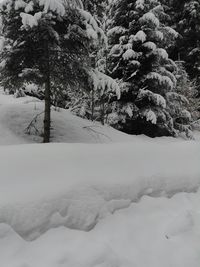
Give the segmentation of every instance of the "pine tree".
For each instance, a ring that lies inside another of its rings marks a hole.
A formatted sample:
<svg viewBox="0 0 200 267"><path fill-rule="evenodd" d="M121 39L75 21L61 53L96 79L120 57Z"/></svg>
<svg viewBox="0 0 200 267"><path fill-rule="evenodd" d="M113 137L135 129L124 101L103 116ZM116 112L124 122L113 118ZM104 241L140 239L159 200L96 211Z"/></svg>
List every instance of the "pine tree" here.
<svg viewBox="0 0 200 267"><path fill-rule="evenodd" d="M106 123L109 106L110 99L113 97L119 98L119 87L117 83L109 76L107 69L107 39L105 35L104 42L100 42L98 46L90 52L90 57L94 70L90 72L90 83L89 90L82 92L81 94L76 90L70 93L71 102L68 106L76 115L92 120L99 121L103 124ZM92 13L97 20L98 24L105 33L106 35L107 27L106 4L109 2L106 0L98 1L85 0L83 3L84 7Z"/></svg>
<svg viewBox="0 0 200 267"><path fill-rule="evenodd" d="M102 23L103 21L105 10L106 7L108 3L108 0L85 0L81 1L83 2L84 9L90 12L95 18L97 20Z"/></svg>
<svg viewBox="0 0 200 267"><path fill-rule="evenodd" d="M176 63L178 67L177 74L176 72L177 84L177 92L181 95L183 95L186 99L186 103L187 104L183 105L184 110L185 108L190 112L192 121L194 121L200 118L199 101L198 97L197 99L198 92L198 88L196 82L196 80L191 80L185 68L185 62L183 61L177 61Z"/></svg>
<svg viewBox="0 0 200 267"><path fill-rule="evenodd" d="M182 51L184 58L183 58L186 62L186 68L192 79L196 78L197 82L199 95L200 97L200 41L200 1L188 1L184 6L184 10L183 14L182 19L179 23L178 27L182 35Z"/></svg>
<svg viewBox="0 0 200 267"><path fill-rule="evenodd" d="M187 137L185 138L193 139L193 136L191 124L192 121L195 120L196 114L196 110L195 112L197 102L195 96L196 92L194 84L189 79L188 75L185 70L184 67L184 62L180 61L176 61L177 69L177 70L175 74L177 81L176 91L166 93L167 105L168 109L170 113L173 118L174 126L179 132L182 136Z"/></svg>
<svg viewBox="0 0 200 267"><path fill-rule="evenodd" d="M44 86L45 104L44 129L44 142L49 142L50 138L50 121L51 123L50 113L53 91L58 89L62 92L68 83L70 85L81 81L85 82L90 77L88 63L89 51L90 47L98 38L102 37L103 33L92 16L87 12L83 10L81 1L49 0L26 1L20 0L5 0L2 5L1 12L3 20L3 35L6 41L2 52L1 59L2 71L1 76L4 87L14 91L22 86L26 82L33 82L40 86Z"/></svg>
<svg viewBox="0 0 200 267"><path fill-rule="evenodd" d="M169 107L169 100L166 94L176 91L176 79L175 74L177 67L174 61L170 59L165 47L170 45L169 40L173 41L178 35L176 31L170 27L165 25L165 22L168 18L161 3L156 0L151 1L149 0L126 1L118 0L111 4L111 10L110 17L112 18L109 33L108 31L111 48L109 58L112 77L120 80L122 93L121 100L113 103L113 113L109 116L112 123L126 132L139 134L144 133L151 136L164 135L177 135L177 129L175 129L174 119Z"/></svg>
<svg viewBox="0 0 200 267"><path fill-rule="evenodd" d="M176 46L170 51L171 56L176 60L180 60L185 62L184 64L187 72L191 80L196 79L197 87L200 93L200 82L199 78L200 74L200 0L188 0L190 1L184 0L180 2L173 0L168 3L169 9L169 13L171 17L171 23L173 23L176 29L179 33L179 38L177 38ZM163 0L161 1L168 2Z"/></svg>

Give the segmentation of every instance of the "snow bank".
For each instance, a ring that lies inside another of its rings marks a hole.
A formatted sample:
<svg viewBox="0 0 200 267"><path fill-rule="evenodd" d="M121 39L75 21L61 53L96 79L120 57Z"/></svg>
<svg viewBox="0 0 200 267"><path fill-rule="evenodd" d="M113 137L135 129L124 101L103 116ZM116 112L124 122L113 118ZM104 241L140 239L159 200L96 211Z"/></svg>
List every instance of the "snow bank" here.
<svg viewBox="0 0 200 267"><path fill-rule="evenodd" d="M35 128L31 127L30 135L26 135L26 128L37 114L41 114L38 118L35 125L40 134L43 130L43 113L44 107L43 102L31 97L14 98L12 95L4 95L0 90L0 145L8 145L29 143L42 142L42 137L35 133ZM103 126L99 123L95 123L72 115L69 111L61 109L56 110L52 107L52 128L51 141L54 142L81 143L99 143L122 142L129 142L133 140L133 137L118 131L108 126Z"/></svg>
<svg viewBox="0 0 200 267"><path fill-rule="evenodd" d="M160 143L138 138L136 142L120 144L103 144L99 145L77 144L24 145L19 146L1 147L0 154L0 168L1 172L0 181L0 223L10 224L24 239L34 239L52 227L64 226L75 229L90 230L104 217L117 210L129 206L131 202L138 201L143 195L160 196L170 196L181 191L190 192L198 189L200 182L200 167L199 163L200 153L200 143L194 142L164 142Z"/></svg>
<svg viewBox="0 0 200 267"><path fill-rule="evenodd" d="M200 192L193 194L180 193L170 199L160 198L143 197L139 203L133 204L127 209L119 211L103 220L91 232L83 232L72 230L62 227L56 229L52 229L36 240L31 242L24 241L8 225L0 224L0 266L5 267L60 267L64 266L83 267L109 267L107 266L126 267L136 266L143 267L189 267L199 267L200 257L200 214L199 210L200 196Z"/></svg>

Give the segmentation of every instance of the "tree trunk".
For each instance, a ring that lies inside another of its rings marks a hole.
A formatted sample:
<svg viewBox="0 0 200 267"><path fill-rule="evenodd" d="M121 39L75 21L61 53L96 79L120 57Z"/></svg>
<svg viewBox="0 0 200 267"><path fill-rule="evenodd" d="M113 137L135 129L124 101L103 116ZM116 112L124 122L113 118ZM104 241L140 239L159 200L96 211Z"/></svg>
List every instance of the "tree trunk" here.
<svg viewBox="0 0 200 267"><path fill-rule="evenodd" d="M44 130L43 143L49 143L50 141L50 137L51 119L51 88L50 75L50 71L49 54L49 49L47 44L47 51L46 49L47 55L46 60L47 60L45 85L45 103L44 120Z"/></svg>
<svg viewBox="0 0 200 267"><path fill-rule="evenodd" d="M43 142L45 143L49 143L50 141L50 135L51 119L51 106L50 89L50 81L46 81L45 84L45 103L44 120L44 131Z"/></svg>
<svg viewBox="0 0 200 267"><path fill-rule="evenodd" d="M101 122L103 126L105 123L105 104L104 99L101 105Z"/></svg>
<svg viewBox="0 0 200 267"><path fill-rule="evenodd" d="M91 103L92 101L91 106L91 119L93 122L94 118L94 88L92 88L92 92Z"/></svg>

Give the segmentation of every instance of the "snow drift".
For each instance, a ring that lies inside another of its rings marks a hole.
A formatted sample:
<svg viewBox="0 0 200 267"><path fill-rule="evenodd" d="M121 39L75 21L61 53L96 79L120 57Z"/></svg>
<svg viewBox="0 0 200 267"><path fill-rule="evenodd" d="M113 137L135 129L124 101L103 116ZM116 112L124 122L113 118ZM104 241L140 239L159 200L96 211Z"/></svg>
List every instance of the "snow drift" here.
<svg viewBox="0 0 200 267"><path fill-rule="evenodd" d="M0 154L0 168L1 172L0 181L0 223L8 224L25 239L34 239L53 227L64 226L75 229L90 231L99 220L118 209L128 207L130 203L138 201L143 195L158 196L171 196L178 192L191 192L197 190L200 184L200 167L199 163L200 153L200 143L190 141L173 143L165 142L159 143L137 139L137 142L118 144L103 144L99 145L75 144L26 145L17 146L1 147Z"/></svg>
<svg viewBox="0 0 200 267"><path fill-rule="evenodd" d="M0 267L60 267L64 266L81 267L126 267L135 266L144 267L148 266L159 267L198 267L200 260L200 220L199 211L200 193L198 189L200 184L200 167L199 163L200 153L199 132L195 133L198 141L185 141L181 139L165 138L150 139L143 136L134 137L119 132L109 127L78 118L68 111L62 110L52 112L52 141L59 143L45 145L33 143L41 141L41 137L31 133L27 135L24 130L36 114L41 113L44 103L33 98L28 97L16 99L11 96L0 94L0 145L0 176ZM39 117L36 127L40 132L42 125L42 117Z"/></svg>

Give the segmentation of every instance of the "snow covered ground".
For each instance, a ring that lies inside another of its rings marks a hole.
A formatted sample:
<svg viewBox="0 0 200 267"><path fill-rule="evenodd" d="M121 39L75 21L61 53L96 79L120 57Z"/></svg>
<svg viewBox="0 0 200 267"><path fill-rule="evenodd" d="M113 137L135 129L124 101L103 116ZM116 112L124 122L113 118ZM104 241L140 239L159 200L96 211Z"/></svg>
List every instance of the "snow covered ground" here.
<svg viewBox="0 0 200 267"><path fill-rule="evenodd" d="M109 216L103 220L90 232L85 232L73 230L62 227L50 230L32 242L25 241L12 230L8 225L0 224L0 246L1 250L0 263L1 267L63 267L67 266L78 267L109 267L107 266L128 267L134 266L141 267L145 267L149 266L154 267L199 267L200 257L200 215L199 210L200 196L200 192L193 194L182 193L175 195L172 199L143 197L138 204L133 204L128 208Z"/></svg>
<svg viewBox="0 0 200 267"><path fill-rule="evenodd" d="M31 97L15 98L11 95L5 95L0 89L0 145L8 145L41 142L42 138L35 134L36 130L42 133L43 109L43 102ZM132 136L117 131L110 127L106 126L102 127L99 123L93 123L90 121L84 120L72 115L68 110L59 109L56 111L52 107L52 142L77 143L98 143L123 142L132 141ZM32 127L30 136L26 134L26 129L37 114L38 116L39 114L36 125L35 123L36 129Z"/></svg>
<svg viewBox="0 0 200 267"><path fill-rule="evenodd" d="M199 267L200 259L200 143L198 138L194 141L187 141L180 139L166 138L150 139L144 136L134 137L119 132L109 127L104 127L76 117L63 110L53 112L53 145L34 144L41 139L32 135L27 135L24 131L34 115L40 113L43 107L42 102L29 97L17 99L4 95L1 91L0 99L0 267L63 267L67 266L78 267L128 267L132 266L145 267ZM37 129L41 132L42 116L37 123Z"/></svg>

